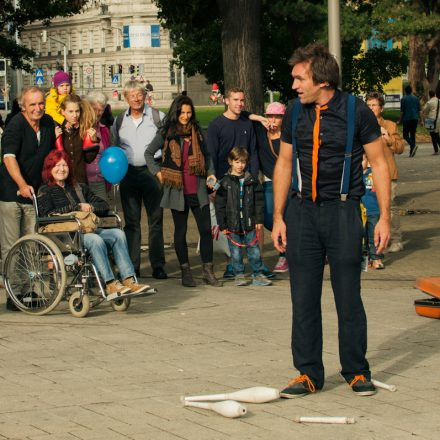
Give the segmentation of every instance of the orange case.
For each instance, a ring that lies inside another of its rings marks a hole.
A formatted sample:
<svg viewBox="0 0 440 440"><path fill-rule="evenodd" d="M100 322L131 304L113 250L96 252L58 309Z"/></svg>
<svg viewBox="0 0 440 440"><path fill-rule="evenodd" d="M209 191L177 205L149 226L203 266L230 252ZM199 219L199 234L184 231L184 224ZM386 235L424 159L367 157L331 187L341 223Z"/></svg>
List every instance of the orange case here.
<svg viewBox="0 0 440 440"><path fill-rule="evenodd" d="M440 298L440 277L421 277L416 279L415 285L414 287L422 291L427 294L437 298Z"/></svg>
<svg viewBox="0 0 440 440"><path fill-rule="evenodd" d="M416 313L422 316L427 317L440 319L440 298L430 298L426 299L421 299L414 302Z"/></svg>

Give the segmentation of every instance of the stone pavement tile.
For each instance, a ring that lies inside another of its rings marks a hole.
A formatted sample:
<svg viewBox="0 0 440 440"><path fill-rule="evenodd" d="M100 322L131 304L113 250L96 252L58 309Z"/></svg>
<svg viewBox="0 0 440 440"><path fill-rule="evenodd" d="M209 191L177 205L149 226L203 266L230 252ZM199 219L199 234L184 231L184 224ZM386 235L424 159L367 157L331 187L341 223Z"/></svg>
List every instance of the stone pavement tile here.
<svg viewBox="0 0 440 440"><path fill-rule="evenodd" d="M47 408L47 406L40 405L37 411L16 411L0 415L0 423L19 424L23 423L31 426L38 430L39 434L40 435L62 435L66 433L70 430L77 429L79 424L77 424L67 418L58 416L55 412L55 408ZM76 407L68 407L72 412L76 411Z"/></svg>
<svg viewBox="0 0 440 440"><path fill-rule="evenodd" d="M32 395L25 392L25 388L16 387L14 393L3 394L2 390L1 393L2 396L0 400L0 415L16 412L35 411L41 407L42 401L37 395Z"/></svg>
<svg viewBox="0 0 440 440"><path fill-rule="evenodd" d="M29 436L24 439L25 440L76 440L79 438L69 433L58 433L56 434L45 434L33 436Z"/></svg>
<svg viewBox="0 0 440 440"><path fill-rule="evenodd" d="M419 436L423 438L429 439L436 440L440 437L440 427L438 421L438 416L434 415L435 413L430 412L430 414L422 413L416 413L412 415L409 415L399 420L399 428L408 432L412 433L413 436Z"/></svg>
<svg viewBox="0 0 440 440"><path fill-rule="evenodd" d="M108 429L120 433L127 429L129 423L122 421L123 417L116 419L106 414L100 414L89 409L89 407L77 405L78 406L52 408L51 413L60 418L76 425L74 428L67 430L69 432L73 432L72 429L76 430L80 428L91 434L95 432L103 432ZM123 414L124 407L121 407L120 414Z"/></svg>
<svg viewBox="0 0 440 440"><path fill-rule="evenodd" d="M0 423L0 436L3 436L4 438L21 440L27 436L39 435L43 434L47 434L47 431L38 428L34 426L31 426L27 420L22 420L20 419L16 421L11 420L5 421L3 417Z"/></svg>

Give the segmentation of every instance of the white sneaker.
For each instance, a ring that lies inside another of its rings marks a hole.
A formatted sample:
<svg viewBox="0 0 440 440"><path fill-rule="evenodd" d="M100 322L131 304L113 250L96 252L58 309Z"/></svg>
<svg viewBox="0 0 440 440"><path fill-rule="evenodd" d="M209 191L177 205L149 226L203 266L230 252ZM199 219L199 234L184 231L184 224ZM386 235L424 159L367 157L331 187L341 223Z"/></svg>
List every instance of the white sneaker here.
<svg viewBox="0 0 440 440"><path fill-rule="evenodd" d="M387 252L393 253L398 252L403 250L403 244L400 242L394 242L396 243L392 243L387 249Z"/></svg>

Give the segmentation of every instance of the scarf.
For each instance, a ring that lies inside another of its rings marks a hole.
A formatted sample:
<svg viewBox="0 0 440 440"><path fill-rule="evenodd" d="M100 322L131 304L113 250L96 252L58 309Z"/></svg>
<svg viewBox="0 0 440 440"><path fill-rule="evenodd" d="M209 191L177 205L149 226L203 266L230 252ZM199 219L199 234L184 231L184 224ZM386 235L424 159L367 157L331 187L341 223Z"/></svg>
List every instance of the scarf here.
<svg viewBox="0 0 440 440"><path fill-rule="evenodd" d="M195 128L190 123L185 127L180 127L176 133L175 137L165 139L162 155L162 162L161 173L163 180L163 184L180 190L183 186L183 168L182 151L180 143L180 138L191 137L188 153L189 171L190 175L202 176L206 174L205 165L205 159L200 147L198 134Z"/></svg>

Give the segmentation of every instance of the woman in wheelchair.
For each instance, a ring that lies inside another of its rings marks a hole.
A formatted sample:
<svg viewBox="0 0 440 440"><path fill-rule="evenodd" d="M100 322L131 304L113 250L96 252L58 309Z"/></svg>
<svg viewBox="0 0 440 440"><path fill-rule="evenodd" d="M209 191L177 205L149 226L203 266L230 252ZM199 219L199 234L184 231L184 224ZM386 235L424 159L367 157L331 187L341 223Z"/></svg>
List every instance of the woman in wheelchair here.
<svg viewBox="0 0 440 440"><path fill-rule="evenodd" d="M64 214L74 211L93 212L97 215L105 215L109 209L108 203L91 192L86 184L77 184L73 179L71 160L66 152L54 149L45 159L42 173L44 185L40 187L37 200L40 216L49 216L55 214ZM98 228L94 233L86 233L82 235L84 247L90 252L93 262L106 286L106 294L138 294L143 293L150 289L150 285L138 284L135 278L135 271L129 256L126 238L124 232L117 228L105 229ZM111 250L122 281L115 279L108 256L108 250ZM81 203L81 199L85 200L85 203Z"/></svg>

